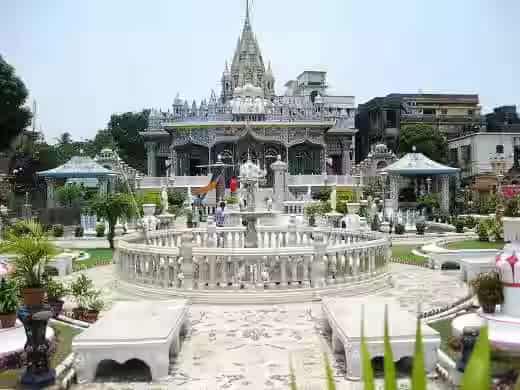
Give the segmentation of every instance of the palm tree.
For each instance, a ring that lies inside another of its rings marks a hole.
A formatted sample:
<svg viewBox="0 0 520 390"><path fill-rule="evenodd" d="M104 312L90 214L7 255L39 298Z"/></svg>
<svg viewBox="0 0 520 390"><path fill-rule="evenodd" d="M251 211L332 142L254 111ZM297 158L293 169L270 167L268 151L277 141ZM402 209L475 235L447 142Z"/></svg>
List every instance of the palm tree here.
<svg viewBox="0 0 520 390"><path fill-rule="evenodd" d="M0 242L0 253L10 253L16 256L13 264L15 268L14 277L17 278L24 288L40 288L44 287L44 277L45 266L51 257L57 253L57 250L53 243L49 241L46 233L41 225L34 221L20 222L20 229L6 231L5 241Z"/></svg>
<svg viewBox="0 0 520 390"><path fill-rule="evenodd" d="M108 224L108 232L107 237L111 249L114 249L114 243L115 229L118 219L124 218L128 219L136 215L137 211L134 200L132 199L131 195L124 193L119 193L117 194L109 194L107 197L99 196L93 199L90 204L90 209L96 214L98 218L102 218L106 220Z"/></svg>

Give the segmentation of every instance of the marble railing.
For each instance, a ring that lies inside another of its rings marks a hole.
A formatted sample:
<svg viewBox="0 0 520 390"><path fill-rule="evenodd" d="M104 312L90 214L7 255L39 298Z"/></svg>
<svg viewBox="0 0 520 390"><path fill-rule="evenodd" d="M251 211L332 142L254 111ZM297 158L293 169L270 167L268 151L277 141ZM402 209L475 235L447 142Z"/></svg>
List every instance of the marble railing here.
<svg viewBox="0 0 520 390"><path fill-rule="evenodd" d="M286 214L303 215L305 206L311 204L315 203L319 203L319 201L309 200L288 200L283 202L284 213Z"/></svg>
<svg viewBox="0 0 520 390"><path fill-rule="evenodd" d="M292 246L252 248L244 248L239 246L217 247L215 233L207 236L206 241L202 237L200 242L195 241L195 237L203 233L194 229L182 231L180 246L169 246L173 241L163 240L167 237L177 237L177 234L154 234L152 244L142 244L143 237L135 235L118 241L116 255L119 277L125 281L183 290L214 288L259 289L305 287L323 287L370 278L386 270L390 252L388 239L373 233L342 232L338 229L326 232L316 228L311 232L301 231L302 246ZM243 230L225 232L243 234Z"/></svg>

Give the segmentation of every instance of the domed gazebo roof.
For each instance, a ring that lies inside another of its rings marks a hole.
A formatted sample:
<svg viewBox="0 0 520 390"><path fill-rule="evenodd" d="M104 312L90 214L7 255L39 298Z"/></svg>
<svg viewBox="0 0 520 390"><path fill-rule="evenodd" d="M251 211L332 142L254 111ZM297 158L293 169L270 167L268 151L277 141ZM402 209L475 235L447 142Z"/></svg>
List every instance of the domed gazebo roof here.
<svg viewBox="0 0 520 390"><path fill-rule="evenodd" d="M117 174L113 171L105 168L89 157L85 156L74 156L67 162L62 165L52 169L38 172L37 175L44 177L55 178L93 178L104 177Z"/></svg>
<svg viewBox="0 0 520 390"><path fill-rule="evenodd" d="M432 160L421 153L416 153L414 147L414 152L405 154L402 158L383 169L382 171L395 175L407 176L430 175L452 175L458 173L461 169L447 166Z"/></svg>

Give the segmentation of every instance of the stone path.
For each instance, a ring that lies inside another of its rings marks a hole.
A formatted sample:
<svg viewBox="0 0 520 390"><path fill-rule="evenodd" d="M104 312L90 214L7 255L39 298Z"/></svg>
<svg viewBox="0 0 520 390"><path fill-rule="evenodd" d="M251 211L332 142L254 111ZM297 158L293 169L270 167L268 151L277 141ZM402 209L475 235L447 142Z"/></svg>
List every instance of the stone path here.
<svg viewBox="0 0 520 390"><path fill-rule="evenodd" d="M159 382L150 385L141 383L94 383L74 387L78 389L180 389L185 390L190 389L288 389L289 360L292 359L300 389L324 389L323 352L328 355L334 369L338 389L362 389L361 384L344 381L344 356L331 354L329 336L324 334L321 307L319 303L303 303L300 304L240 306L193 305L190 311L191 329L185 341L180 354L170 368L170 375ZM437 271L399 264L392 264L394 288L379 295L394 296L404 308L415 313L418 304L422 302L422 310L446 305L466 294L466 288L458 279L458 273ZM114 287L113 270L110 265L85 271L109 300L130 298L118 294ZM443 388L433 383L431 389Z"/></svg>

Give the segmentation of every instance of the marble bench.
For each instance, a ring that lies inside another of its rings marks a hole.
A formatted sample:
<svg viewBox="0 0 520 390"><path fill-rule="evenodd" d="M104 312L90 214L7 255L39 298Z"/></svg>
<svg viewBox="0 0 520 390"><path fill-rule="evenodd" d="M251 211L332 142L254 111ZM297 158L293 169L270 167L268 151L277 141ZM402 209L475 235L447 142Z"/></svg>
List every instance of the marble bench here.
<svg viewBox="0 0 520 390"><path fill-rule="evenodd" d="M91 382L95 377L98 364L105 360L111 360L122 364L132 359L138 359L148 365L153 380L167 376L170 362L170 356L178 353L180 349L181 335L185 334L188 324L187 315L188 309L187 300L181 299L170 301L146 301L118 302L114 304L113 308L87 329L73 339L72 348L76 355L76 367L79 383Z"/></svg>
<svg viewBox="0 0 520 390"><path fill-rule="evenodd" d="M416 318L401 308L395 300L378 297L366 298L335 298L323 298L322 307L327 327L332 331L332 348L335 353L345 353L346 377L351 380L360 380L362 373L360 348L361 344L361 323L362 309L364 305L364 332L368 350L371 358L384 357L384 317L385 305L388 305L389 333L395 362L406 357L413 357L416 331ZM425 368L427 372L433 371L437 360L437 350L440 345L440 336L438 332L426 325L422 325L422 330L425 364Z"/></svg>

